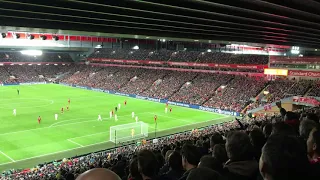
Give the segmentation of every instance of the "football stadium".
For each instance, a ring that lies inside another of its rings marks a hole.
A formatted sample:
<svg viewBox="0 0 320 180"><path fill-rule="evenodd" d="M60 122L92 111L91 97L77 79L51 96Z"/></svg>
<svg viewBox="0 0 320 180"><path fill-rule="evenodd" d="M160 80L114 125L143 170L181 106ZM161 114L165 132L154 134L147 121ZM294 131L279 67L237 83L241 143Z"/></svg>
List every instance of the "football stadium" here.
<svg viewBox="0 0 320 180"><path fill-rule="evenodd" d="M190 1L124 0L96 1L44 1L2 0L0 11L0 180L120 180L249 180L320 179L320 60L319 3L311 0L271 1L264 0L256 1Z"/></svg>

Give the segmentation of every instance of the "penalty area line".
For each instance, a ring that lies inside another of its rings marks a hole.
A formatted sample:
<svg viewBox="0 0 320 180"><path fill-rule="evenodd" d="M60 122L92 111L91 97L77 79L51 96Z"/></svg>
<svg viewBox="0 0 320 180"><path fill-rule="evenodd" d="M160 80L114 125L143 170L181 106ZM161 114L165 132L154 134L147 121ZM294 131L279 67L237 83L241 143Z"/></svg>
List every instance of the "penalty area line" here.
<svg viewBox="0 0 320 180"><path fill-rule="evenodd" d="M70 139L68 139L66 140L81 147L85 147L79 143L75 142Z"/></svg>
<svg viewBox="0 0 320 180"><path fill-rule="evenodd" d="M4 152L0 151L0 154L4 155L6 157L12 161L12 162L16 162L16 161L6 154Z"/></svg>

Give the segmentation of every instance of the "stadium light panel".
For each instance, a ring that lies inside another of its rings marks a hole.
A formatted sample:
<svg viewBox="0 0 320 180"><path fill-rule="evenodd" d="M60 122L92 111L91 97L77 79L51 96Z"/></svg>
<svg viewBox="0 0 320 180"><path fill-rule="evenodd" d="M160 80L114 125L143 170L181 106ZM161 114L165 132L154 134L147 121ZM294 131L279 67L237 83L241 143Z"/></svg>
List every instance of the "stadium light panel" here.
<svg viewBox="0 0 320 180"><path fill-rule="evenodd" d="M20 51L23 55L34 56L41 56L42 55L42 51L40 50L24 50Z"/></svg>
<svg viewBox="0 0 320 180"><path fill-rule="evenodd" d="M27 37L29 40L33 40L34 39L34 35L30 34L29 33Z"/></svg>
<svg viewBox="0 0 320 180"><path fill-rule="evenodd" d="M21 38L20 37L20 34L14 34L14 38L17 39Z"/></svg>
<svg viewBox="0 0 320 180"><path fill-rule="evenodd" d="M46 40L47 38L47 36L43 35L41 35L40 38L42 40Z"/></svg>
<svg viewBox="0 0 320 180"><path fill-rule="evenodd" d="M60 40L59 39L59 37L57 36L52 36L52 39L56 41Z"/></svg>
<svg viewBox="0 0 320 180"><path fill-rule="evenodd" d="M207 52L212 52L211 49L208 49Z"/></svg>

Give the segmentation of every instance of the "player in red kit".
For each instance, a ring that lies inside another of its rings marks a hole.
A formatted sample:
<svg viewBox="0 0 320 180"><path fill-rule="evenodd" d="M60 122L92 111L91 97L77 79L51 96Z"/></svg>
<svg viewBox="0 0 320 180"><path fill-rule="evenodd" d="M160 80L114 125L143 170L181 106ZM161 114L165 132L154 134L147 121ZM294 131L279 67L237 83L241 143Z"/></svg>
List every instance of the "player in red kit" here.
<svg viewBox="0 0 320 180"><path fill-rule="evenodd" d="M68 104L70 104L70 97L68 100Z"/></svg>
<svg viewBox="0 0 320 180"><path fill-rule="evenodd" d="M64 110L63 106L61 109L61 114L63 114Z"/></svg>
<svg viewBox="0 0 320 180"><path fill-rule="evenodd" d="M41 117L39 116L38 116L38 123L39 125L41 121Z"/></svg>
<svg viewBox="0 0 320 180"><path fill-rule="evenodd" d="M157 121L157 115L155 115L154 118L155 124Z"/></svg>
<svg viewBox="0 0 320 180"><path fill-rule="evenodd" d="M169 111L172 112L172 108L171 107Z"/></svg>
<svg viewBox="0 0 320 180"><path fill-rule="evenodd" d="M127 103L127 100L125 100L124 103L125 107Z"/></svg>

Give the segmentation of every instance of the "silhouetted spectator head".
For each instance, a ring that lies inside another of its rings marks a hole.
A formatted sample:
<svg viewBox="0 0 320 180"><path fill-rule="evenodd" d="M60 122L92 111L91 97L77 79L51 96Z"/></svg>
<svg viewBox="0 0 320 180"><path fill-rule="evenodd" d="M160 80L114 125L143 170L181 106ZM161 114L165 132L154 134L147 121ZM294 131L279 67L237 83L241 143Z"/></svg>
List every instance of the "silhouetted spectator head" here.
<svg viewBox="0 0 320 180"><path fill-rule="evenodd" d="M203 167L201 168L197 168L192 170L189 174L187 178L187 180L219 180L221 177L221 175L217 172L213 170L208 168L203 168Z"/></svg>
<svg viewBox="0 0 320 180"><path fill-rule="evenodd" d="M158 162L154 153L148 150L141 150L138 154L137 158L138 160L138 167L143 179L153 179L157 175L159 168Z"/></svg>
<svg viewBox="0 0 320 180"><path fill-rule="evenodd" d="M180 154L177 152L175 151L170 154L168 162L169 162L169 165L172 170L179 171L183 170L182 162L182 158Z"/></svg>
<svg viewBox="0 0 320 180"><path fill-rule="evenodd" d="M272 129L272 124L270 123L269 123L265 124L265 126L263 128L263 133L265 137L266 138L267 138L271 135Z"/></svg>
<svg viewBox="0 0 320 180"><path fill-rule="evenodd" d="M308 139L307 140L307 146L308 154L310 158L311 159L315 159L319 157L320 157L320 130L319 130L315 128L310 132Z"/></svg>
<svg viewBox="0 0 320 180"><path fill-rule="evenodd" d="M129 168L129 174L130 172L129 177L130 177L134 180L141 180L142 178L142 177L139 171L138 166L138 162L137 158L133 158L130 163Z"/></svg>
<svg viewBox="0 0 320 180"><path fill-rule="evenodd" d="M173 150L168 150L165 155L165 162L168 162L169 160L169 156L175 151Z"/></svg>
<svg viewBox="0 0 320 180"><path fill-rule="evenodd" d="M291 111L287 111L284 118L284 121L288 124L295 127L295 126L299 125L299 119L298 114L295 113Z"/></svg>
<svg viewBox="0 0 320 180"><path fill-rule="evenodd" d="M220 161L213 157L208 155L201 157L198 167L199 168L207 168L220 172L221 172L223 168L222 164L223 165Z"/></svg>
<svg viewBox="0 0 320 180"><path fill-rule="evenodd" d="M201 154L197 147L192 145L186 144L182 147L181 151L182 159L182 164L184 169L187 170L197 167L198 163L199 163L201 156Z"/></svg>
<svg viewBox="0 0 320 180"><path fill-rule="evenodd" d="M274 135L271 135L268 139L262 150L262 154L260 160L259 166L260 172L262 176L265 180L273 180L296 179L308 179L309 163L307 157L307 153L305 147L301 141L297 137L293 136L289 136L278 134Z"/></svg>
<svg viewBox="0 0 320 180"><path fill-rule="evenodd" d="M212 148L217 144L224 144L223 138L221 134L216 132L216 133L213 134L210 138L210 147Z"/></svg>
<svg viewBox="0 0 320 180"><path fill-rule="evenodd" d="M231 161L240 161L249 160L253 159L253 148L249 137L246 133L239 131L234 131L229 133L228 134L226 140L226 150L228 157Z"/></svg>
<svg viewBox="0 0 320 180"><path fill-rule="evenodd" d="M102 168L96 168L87 171L83 173L79 176L78 175L77 180L121 180L121 178L116 174L110 170Z"/></svg>
<svg viewBox="0 0 320 180"><path fill-rule="evenodd" d="M228 159L227 153L224 145L222 144L216 144L213 148L212 156L222 163L225 163Z"/></svg>
<svg viewBox="0 0 320 180"><path fill-rule="evenodd" d="M307 140L312 129L313 129L317 127L317 123L311 120L303 120L300 122L299 129L299 133L301 137L305 140Z"/></svg>
<svg viewBox="0 0 320 180"><path fill-rule="evenodd" d="M255 148L259 148L261 149L265 143L265 137L262 131L258 128L254 128L249 134L249 137L251 142L254 147Z"/></svg>
<svg viewBox="0 0 320 180"><path fill-rule="evenodd" d="M75 179L74 174L70 173L69 173L65 176L65 180L74 180Z"/></svg>
<svg viewBox="0 0 320 180"><path fill-rule="evenodd" d="M319 121L319 116L318 118L317 114L313 113L308 113L306 118L308 119L306 120L311 120L317 123L318 125Z"/></svg>
<svg viewBox="0 0 320 180"><path fill-rule="evenodd" d="M275 134L290 135L295 135L294 128L293 130L292 126L284 122L278 122L274 124L273 123L272 133L270 134Z"/></svg>

